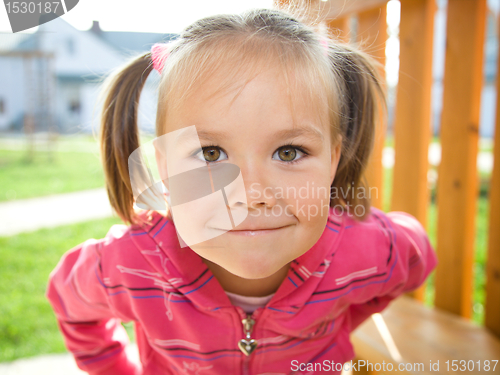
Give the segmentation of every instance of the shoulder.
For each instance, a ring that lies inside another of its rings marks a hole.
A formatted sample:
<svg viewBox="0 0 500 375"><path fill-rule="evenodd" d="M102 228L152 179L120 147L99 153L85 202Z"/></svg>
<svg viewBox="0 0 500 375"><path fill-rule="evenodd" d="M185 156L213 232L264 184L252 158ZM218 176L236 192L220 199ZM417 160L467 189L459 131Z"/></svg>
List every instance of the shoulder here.
<svg viewBox="0 0 500 375"><path fill-rule="evenodd" d="M330 266L328 282L333 285L332 289L347 296L354 303L363 303L376 296L388 295L395 296L419 286L436 264L436 258L423 227L412 215L402 212L393 212L385 213L373 207L364 220L360 221L351 216L344 214L336 218L342 224L339 232L340 238Z"/></svg>
<svg viewBox="0 0 500 375"><path fill-rule="evenodd" d="M113 225L109 230L104 238L92 242L101 258L108 260L115 258L124 259L129 259L140 255L141 249L155 247L155 242L153 239L155 232L161 229L161 223L168 220L156 211L142 211L139 215L138 224L128 225L121 224Z"/></svg>
<svg viewBox="0 0 500 375"><path fill-rule="evenodd" d="M356 248L360 251L366 252L371 249L380 247L386 244L391 235L391 231L392 223L387 214L377 209L372 208L369 214L363 220L359 220L347 212L338 213L338 211L332 211L331 216L342 224L341 228L342 232L341 241L342 246L348 246L351 248Z"/></svg>
<svg viewBox="0 0 500 375"><path fill-rule="evenodd" d="M339 214L334 211L330 212L330 217L338 217L343 224L344 236L345 240L366 242L368 239L372 239L380 237L384 238L388 238L402 230L411 231L417 234L426 235L426 231L417 219L413 216L405 212L395 211L386 213L376 208L372 207L369 214L362 220L355 219L354 216L346 213Z"/></svg>
<svg viewBox="0 0 500 375"><path fill-rule="evenodd" d="M370 213L361 221L356 219L351 215L344 213L335 217L335 212L333 212L333 218L342 223L341 236L336 254L348 264L351 263L356 264L358 268L361 263L368 264L388 265L389 261L394 258L395 252L407 247L406 245L410 238L426 242L428 241L426 231L414 216L403 212L392 212L386 213L376 208L371 208Z"/></svg>

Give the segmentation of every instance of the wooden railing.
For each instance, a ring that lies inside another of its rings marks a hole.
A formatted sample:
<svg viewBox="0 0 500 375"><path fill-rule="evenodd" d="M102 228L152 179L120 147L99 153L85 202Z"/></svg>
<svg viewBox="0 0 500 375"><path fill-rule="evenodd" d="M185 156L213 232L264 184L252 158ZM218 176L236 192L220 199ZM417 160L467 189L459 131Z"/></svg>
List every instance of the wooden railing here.
<svg viewBox="0 0 500 375"><path fill-rule="evenodd" d="M447 15L443 103L439 138L442 151L437 183L437 251L439 263L435 273L435 310L425 308L420 304L403 302L385 315L388 319L398 319L397 314L404 314L394 328L405 329L404 319L414 319L414 326L420 327L417 319L433 320L434 329L443 331L440 339L434 335L432 345L446 346L438 358L473 360L487 353L500 361L500 117L497 113L495 136L494 164L489 192L489 238L486 273L485 327L477 327L453 316L470 319L472 307L472 285L478 180L477 164L481 91L483 83L483 55L487 9L486 0L448 0ZM431 139L431 103L434 20L437 7L435 0L401 0L401 14L399 31L400 47L400 60L393 134L395 154L390 210L410 212L426 227L430 198L427 178L429 169L428 152ZM385 60L385 45L387 38L386 10L387 0L337 0L323 1L313 0L309 2L316 12L320 11L328 30L342 42L353 42L350 18L356 17L358 26L354 42L362 40L366 50L383 64ZM385 142L385 127L382 123L378 131L375 149L367 173L368 182L383 192L382 152ZM386 358L374 353L373 345L367 344L370 328L366 328L356 339L359 358L371 349L372 358ZM458 333L455 344L462 347L453 353L452 329ZM417 301L423 299L423 287L412 294ZM382 207L381 194L373 202L374 206ZM426 345L425 337L421 337L420 349ZM281 0L276 5L294 2ZM396 336L401 336L401 332L391 332ZM500 373L500 363L494 372ZM500 79L496 91L500 93Z"/></svg>

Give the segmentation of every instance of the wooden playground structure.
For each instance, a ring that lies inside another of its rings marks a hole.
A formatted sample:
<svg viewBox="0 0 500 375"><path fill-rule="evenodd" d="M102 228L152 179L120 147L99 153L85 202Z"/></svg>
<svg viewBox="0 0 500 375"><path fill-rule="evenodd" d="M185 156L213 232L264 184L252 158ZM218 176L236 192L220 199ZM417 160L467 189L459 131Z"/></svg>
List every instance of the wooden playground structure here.
<svg viewBox="0 0 500 375"><path fill-rule="evenodd" d="M487 4L486 0L448 0L447 9L443 104L439 137L442 151L438 174L437 193L438 197L437 248L439 263L435 273L435 290L434 309L423 306L423 288L394 302L381 315L377 314L354 332L352 339L359 361L368 361L373 364L392 363L399 373L420 374L482 373L500 373L500 363L493 369L493 360L500 361L500 113L496 113L494 163L489 191L489 220L484 327L471 322L474 247L478 185L477 157L478 150L481 90L483 83L483 60ZM435 0L401 0L401 14L399 30L400 48L400 63L394 122L394 137L395 159L390 210L409 212L426 227L430 198L427 176L429 168L428 151L431 140L431 103L434 18L437 6ZM353 42L350 28L352 16L357 18L357 34L369 48L365 50L381 63L385 65L385 44L387 39L386 0L334 0L326 1L312 0L307 2L320 13L328 30L342 41ZM367 178L371 185L383 192L383 176L382 155L385 139L385 127L380 125ZM371 368L364 367L356 373L380 373ZM382 194L378 194L378 199L372 200L374 206L381 207ZM288 5L294 1L276 1L276 6ZM430 368L430 364L439 361L439 370ZM423 363L424 367L414 369L414 363ZM487 360L491 366L488 372L484 366ZM497 112L500 107L500 94L497 98ZM497 79L497 92L500 92L500 80Z"/></svg>

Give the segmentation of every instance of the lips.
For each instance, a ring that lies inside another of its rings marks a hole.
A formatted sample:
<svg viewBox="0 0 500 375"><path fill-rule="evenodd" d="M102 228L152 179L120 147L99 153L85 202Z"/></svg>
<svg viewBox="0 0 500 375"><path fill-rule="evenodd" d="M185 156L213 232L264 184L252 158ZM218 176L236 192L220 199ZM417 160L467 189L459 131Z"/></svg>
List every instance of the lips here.
<svg viewBox="0 0 500 375"><path fill-rule="evenodd" d="M279 229L284 228L291 225L292 224L288 224L288 225L277 226L269 227L251 226L243 228L234 229L230 229L212 228L214 229L229 232L245 232L266 231L270 231Z"/></svg>
<svg viewBox="0 0 500 375"><path fill-rule="evenodd" d="M230 230L234 232L245 231L259 231L272 230L279 229L284 227L286 226L281 226L279 227L262 228L258 227L251 227L242 229L238 229Z"/></svg>

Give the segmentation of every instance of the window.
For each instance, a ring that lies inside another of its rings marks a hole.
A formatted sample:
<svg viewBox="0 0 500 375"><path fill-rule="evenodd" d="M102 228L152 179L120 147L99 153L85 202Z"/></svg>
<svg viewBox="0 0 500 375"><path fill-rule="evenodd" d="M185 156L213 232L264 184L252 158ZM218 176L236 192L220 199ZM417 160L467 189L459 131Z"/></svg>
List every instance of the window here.
<svg viewBox="0 0 500 375"><path fill-rule="evenodd" d="M77 100L73 100L69 102L69 111L73 114L79 114L80 112L81 106L79 101Z"/></svg>

